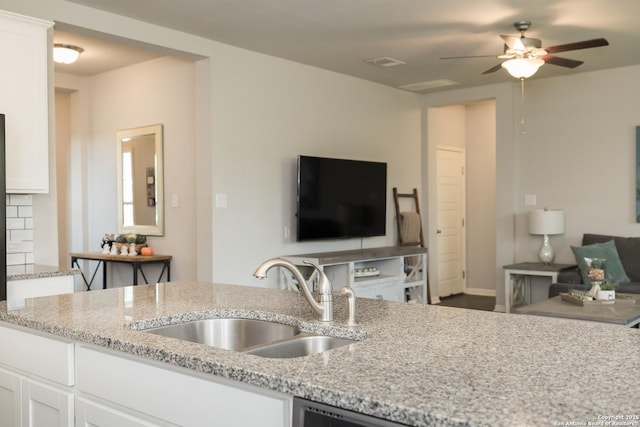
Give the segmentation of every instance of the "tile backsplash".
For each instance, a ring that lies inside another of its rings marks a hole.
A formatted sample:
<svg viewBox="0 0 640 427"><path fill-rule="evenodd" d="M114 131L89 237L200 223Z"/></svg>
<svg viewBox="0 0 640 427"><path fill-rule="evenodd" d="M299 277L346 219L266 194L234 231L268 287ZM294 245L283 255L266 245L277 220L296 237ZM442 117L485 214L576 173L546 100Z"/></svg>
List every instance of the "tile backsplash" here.
<svg viewBox="0 0 640 427"><path fill-rule="evenodd" d="M29 264L33 263L33 206L32 195L14 194L8 194L6 197L6 219L7 241L7 266Z"/></svg>

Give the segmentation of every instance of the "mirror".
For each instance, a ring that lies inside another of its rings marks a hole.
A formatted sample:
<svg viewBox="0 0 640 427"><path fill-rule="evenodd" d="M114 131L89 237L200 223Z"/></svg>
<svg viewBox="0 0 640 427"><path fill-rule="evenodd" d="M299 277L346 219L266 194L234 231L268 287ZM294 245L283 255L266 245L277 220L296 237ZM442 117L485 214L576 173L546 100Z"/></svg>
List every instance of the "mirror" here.
<svg viewBox="0 0 640 427"><path fill-rule="evenodd" d="M117 145L118 230L119 234L130 233L155 236L162 236L164 232L163 173L163 128L161 124L117 131L116 135Z"/></svg>

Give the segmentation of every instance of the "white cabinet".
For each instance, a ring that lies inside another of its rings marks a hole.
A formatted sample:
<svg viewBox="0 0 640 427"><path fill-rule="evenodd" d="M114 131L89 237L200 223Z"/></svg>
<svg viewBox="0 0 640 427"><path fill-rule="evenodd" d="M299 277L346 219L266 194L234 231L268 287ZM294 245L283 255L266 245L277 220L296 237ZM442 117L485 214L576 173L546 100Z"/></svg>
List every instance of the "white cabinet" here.
<svg viewBox="0 0 640 427"><path fill-rule="evenodd" d="M9 350L0 351L0 427L65 427L78 426L91 427L207 426L211 425L238 426L291 427L293 397L289 395L153 361L71 341L17 326L2 326L0 328L0 348Z"/></svg>
<svg viewBox="0 0 640 427"><path fill-rule="evenodd" d="M8 193L47 193L49 189L48 176L49 172L48 77L48 32L54 23L0 11L0 55L6 60L0 70L0 113L5 114L6 166L6 185Z"/></svg>
<svg viewBox="0 0 640 427"><path fill-rule="evenodd" d="M74 292L74 275L59 276L31 279L11 280L7 282L7 299L12 300L45 296L56 295Z"/></svg>
<svg viewBox="0 0 640 427"><path fill-rule="evenodd" d="M230 426L290 427L291 423L292 397L284 394L179 368L167 369L164 364L113 352L97 347L78 345L76 350L77 368L77 387L79 394L95 403L111 409L109 416L126 417L127 411L134 412L141 418L153 416L165 425L200 426L211 425ZM120 423L111 423L105 416L105 422L97 425L119 427Z"/></svg>
<svg viewBox="0 0 640 427"><path fill-rule="evenodd" d="M8 351L0 351L0 412L3 416L1 426L22 426L35 427L46 426L69 427L74 426L73 392L71 387L74 383L74 344L69 341L54 339L47 336L27 332L22 328L0 326L0 346Z"/></svg>
<svg viewBox="0 0 640 427"><path fill-rule="evenodd" d="M131 415L127 413L98 403L89 399L83 398L78 398L75 403L76 423L76 427L107 427L111 426L118 427L156 427L160 424L156 422L150 422Z"/></svg>
<svg viewBox="0 0 640 427"><path fill-rule="evenodd" d="M58 387L45 384L31 379L22 378L22 397L21 401L22 417L22 426L35 427L47 426L64 427L74 427L73 393Z"/></svg>
<svg viewBox="0 0 640 427"><path fill-rule="evenodd" d="M298 266L313 287L317 284L317 275L314 270L302 261L308 260L319 266L332 283L334 292L338 292L341 287L347 285L353 289L357 297L381 299L395 301L406 301L410 299L420 302L427 303L427 252L425 248L393 247L377 248L285 256L283 258ZM292 287L295 278L286 270L282 269L282 276L288 287Z"/></svg>
<svg viewBox="0 0 640 427"><path fill-rule="evenodd" d="M21 426L21 377L15 373L0 368L0 414L2 414L2 419L0 425L9 427L10 426Z"/></svg>

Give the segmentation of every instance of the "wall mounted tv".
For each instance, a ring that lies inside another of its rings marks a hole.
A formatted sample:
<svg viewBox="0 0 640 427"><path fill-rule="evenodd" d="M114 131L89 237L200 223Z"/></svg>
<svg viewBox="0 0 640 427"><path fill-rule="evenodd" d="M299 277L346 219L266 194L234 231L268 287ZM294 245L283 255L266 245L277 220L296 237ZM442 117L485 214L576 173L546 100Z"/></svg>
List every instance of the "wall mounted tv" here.
<svg viewBox="0 0 640 427"><path fill-rule="evenodd" d="M360 238L362 237L381 236L386 234L386 197L387 163L305 156L299 155L298 159L297 178L297 241L323 239Z"/></svg>

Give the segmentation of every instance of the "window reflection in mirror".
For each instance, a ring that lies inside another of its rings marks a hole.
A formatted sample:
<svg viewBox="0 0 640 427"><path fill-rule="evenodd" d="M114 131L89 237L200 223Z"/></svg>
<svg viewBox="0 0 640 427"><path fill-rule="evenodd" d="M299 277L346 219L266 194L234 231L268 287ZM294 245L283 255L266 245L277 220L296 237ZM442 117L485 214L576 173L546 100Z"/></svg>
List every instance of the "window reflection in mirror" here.
<svg viewBox="0 0 640 427"><path fill-rule="evenodd" d="M119 233L132 233L148 235L163 235L164 228L163 217L163 180L162 176L163 146L162 124L117 131L118 187L118 213Z"/></svg>

